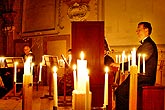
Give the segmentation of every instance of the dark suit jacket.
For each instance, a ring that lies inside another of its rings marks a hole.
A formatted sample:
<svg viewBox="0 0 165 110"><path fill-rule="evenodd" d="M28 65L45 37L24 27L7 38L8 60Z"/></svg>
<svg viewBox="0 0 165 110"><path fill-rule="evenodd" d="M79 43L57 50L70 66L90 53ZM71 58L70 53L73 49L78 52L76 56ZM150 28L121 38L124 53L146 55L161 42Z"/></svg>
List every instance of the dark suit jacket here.
<svg viewBox="0 0 165 110"><path fill-rule="evenodd" d="M145 75L142 74L143 68L143 66L142 57L140 63L141 64L140 67L140 72L141 72L138 76L138 87L141 87L145 85L154 85L156 80L157 63L158 61L158 54L157 47L153 40L149 37L147 37L141 44L137 49L136 53L137 55L135 56L138 56L139 53L144 54L146 54L145 61ZM128 65L127 61L124 65L124 70L127 70L128 69ZM126 81L128 83L130 79L129 80L129 75L128 77L123 83ZM136 62L138 59L139 58L136 58ZM137 61L136 63L138 63Z"/></svg>
<svg viewBox="0 0 165 110"><path fill-rule="evenodd" d="M145 75L139 74L138 77L138 93L140 97L141 91L141 87L145 85L149 85L147 86L153 85L155 84L156 76L157 64L158 58L158 54L156 45L153 40L149 37L147 37L142 44L138 47L137 52L137 56L139 52L140 53L143 54L143 53L147 55L145 59L146 64L145 68L146 72ZM130 75L128 75L128 76L117 88L115 92L116 98L116 110L129 110L129 89L130 79ZM124 69L127 69L128 67L128 63L127 61L124 65ZM139 102L138 110L141 110L141 107ZM142 73L142 60L141 63L141 70L140 70Z"/></svg>
<svg viewBox="0 0 165 110"><path fill-rule="evenodd" d="M141 75L141 73L138 77L138 87L140 87L146 85L154 85L156 80L157 63L158 61L158 53L156 45L153 40L149 37L147 37L142 44L138 47L137 51L137 55L138 53L142 53L146 54L145 61L146 65L145 63L145 68L146 72L145 75ZM140 72L142 72L142 59L141 62L141 67Z"/></svg>

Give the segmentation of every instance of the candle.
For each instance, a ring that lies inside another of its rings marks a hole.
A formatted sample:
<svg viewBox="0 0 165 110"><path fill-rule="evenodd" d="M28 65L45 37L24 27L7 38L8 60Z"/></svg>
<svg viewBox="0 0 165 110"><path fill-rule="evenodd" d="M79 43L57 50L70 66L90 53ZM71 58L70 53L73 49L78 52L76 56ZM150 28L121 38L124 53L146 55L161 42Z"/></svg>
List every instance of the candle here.
<svg viewBox="0 0 165 110"><path fill-rule="evenodd" d="M77 60L77 74L78 80L76 81L78 81L77 85L77 89L80 91L85 91L86 87L85 89L86 81L87 80L84 80L86 77L87 76L83 74L86 74L87 70L86 72L87 66L87 60L84 60L84 53L82 52L80 53L81 59L82 60Z"/></svg>
<svg viewBox="0 0 165 110"><path fill-rule="evenodd" d="M30 73L30 67L31 59L32 58L28 57L24 64L24 73L25 75L29 75Z"/></svg>
<svg viewBox="0 0 165 110"><path fill-rule="evenodd" d="M77 88L77 84L76 71L76 65L74 63L73 68L73 72L74 84L74 90L78 89Z"/></svg>
<svg viewBox="0 0 165 110"><path fill-rule="evenodd" d="M41 76L42 72L42 63L40 63L39 76L39 82L41 82L41 80L42 74Z"/></svg>
<svg viewBox="0 0 165 110"><path fill-rule="evenodd" d="M140 73L140 60L141 54L138 54L138 73Z"/></svg>
<svg viewBox="0 0 165 110"><path fill-rule="evenodd" d="M68 62L69 66L70 66L72 58L72 55L70 53L68 56Z"/></svg>
<svg viewBox="0 0 165 110"><path fill-rule="evenodd" d="M104 92L104 106L105 108L107 104L108 106L108 67L105 67L105 79Z"/></svg>
<svg viewBox="0 0 165 110"><path fill-rule="evenodd" d="M31 63L31 75L33 75L33 71L34 63Z"/></svg>
<svg viewBox="0 0 165 110"><path fill-rule="evenodd" d="M57 89L57 67L55 65L53 68L54 71L53 76L54 81L53 79L54 83L54 97L53 95L54 101L54 107L58 107L58 96L57 92L58 94Z"/></svg>
<svg viewBox="0 0 165 110"><path fill-rule="evenodd" d="M136 50L137 49L133 48L132 53L132 65L136 65Z"/></svg>
<svg viewBox="0 0 165 110"><path fill-rule="evenodd" d="M143 73L145 73L145 56L147 55L143 54Z"/></svg>
<svg viewBox="0 0 165 110"><path fill-rule="evenodd" d="M89 74L88 76L89 71L87 69L86 82L86 89L85 102L85 110L89 110L90 107L89 102L89 91L90 93L89 84Z"/></svg>
<svg viewBox="0 0 165 110"><path fill-rule="evenodd" d="M121 55L119 55L119 58L118 63L122 62L121 61Z"/></svg>
<svg viewBox="0 0 165 110"><path fill-rule="evenodd" d="M130 72L130 55L128 55L128 72Z"/></svg>
<svg viewBox="0 0 165 110"><path fill-rule="evenodd" d="M124 73L124 63L125 55L125 51L123 51L122 56L122 73Z"/></svg>
<svg viewBox="0 0 165 110"><path fill-rule="evenodd" d="M116 55L116 63L118 63L118 55Z"/></svg>
<svg viewBox="0 0 165 110"><path fill-rule="evenodd" d="M18 62L14 62L14 81L16 84L17 76L17 68Z"/></svg>

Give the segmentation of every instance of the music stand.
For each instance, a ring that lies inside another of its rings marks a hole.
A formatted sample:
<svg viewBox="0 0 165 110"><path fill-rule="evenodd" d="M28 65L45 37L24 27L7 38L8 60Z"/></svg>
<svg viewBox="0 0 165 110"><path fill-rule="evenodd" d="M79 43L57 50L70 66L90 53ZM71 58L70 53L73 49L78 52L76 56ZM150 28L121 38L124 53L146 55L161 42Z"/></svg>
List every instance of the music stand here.
<svg viewBox="0 0 165 110"><path fill-rule="evenodd" d="M47 71L48 75L47 75L49 78L49 85L48 83L49 87L49 94L47 95L42 96L44 97L40 97L41 99L46 98L53 99L53 97L51 93L52 89L52 78L53 76L52 72L53 74L52 68L53 66L57 66L57 68L59 64L58 63L58 56L48 55L43 55L45 63L45 64L47 67Z"/></svg>
<svg viewBox="0 0 165 110"><path fill-rule="evenodd" d="M6 68L14 68L14 63L17 62L18 64L16 69L21 68L25 67L24 66L24 62L23 57L3 57L5 58ZM22 83L15 81L13 81L13 89L8 92L4 97L6 99L8 99L8 97L20 97L21 93L18 93L16 96L16 84L22 84ZM15 76L16 74L16 73L12 76L17 77ZM14 91L14 95L10 95L13 93Z"/></svg>

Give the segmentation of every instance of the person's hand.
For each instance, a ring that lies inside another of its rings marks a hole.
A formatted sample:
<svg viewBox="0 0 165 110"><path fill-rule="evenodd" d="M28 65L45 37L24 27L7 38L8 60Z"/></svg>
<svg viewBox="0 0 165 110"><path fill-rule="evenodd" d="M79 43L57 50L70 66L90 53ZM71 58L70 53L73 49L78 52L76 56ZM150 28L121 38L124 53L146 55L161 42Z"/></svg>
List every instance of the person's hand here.
<svg viewBox="0 0 165 110"><path fill-rule="evenodd" d="M110 67L111 70L116 72L116 70L117 72L120 67L120 64L116 63L112 63L111 62Z"/></svg>

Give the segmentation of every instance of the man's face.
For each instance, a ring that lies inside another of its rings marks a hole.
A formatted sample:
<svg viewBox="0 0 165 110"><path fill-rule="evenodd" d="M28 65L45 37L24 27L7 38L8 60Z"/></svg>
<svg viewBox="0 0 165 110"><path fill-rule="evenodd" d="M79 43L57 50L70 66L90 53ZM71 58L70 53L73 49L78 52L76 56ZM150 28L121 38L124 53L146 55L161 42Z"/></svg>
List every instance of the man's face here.
<svg viewBox="0 0 165 110"><path fill-rule="evenodd" d="M24 52L27 56L29 54L30 50L31 49L27 46L25 46L24 48Z"/></svg>
<svg viewBox="0 0 165 110"><path fill-rule="evenodd" d="M148 36L148 29L143 27L145 26L142 24L140 26L139 24L136 31L139 41L143 40L144 38Z"/></svg>

